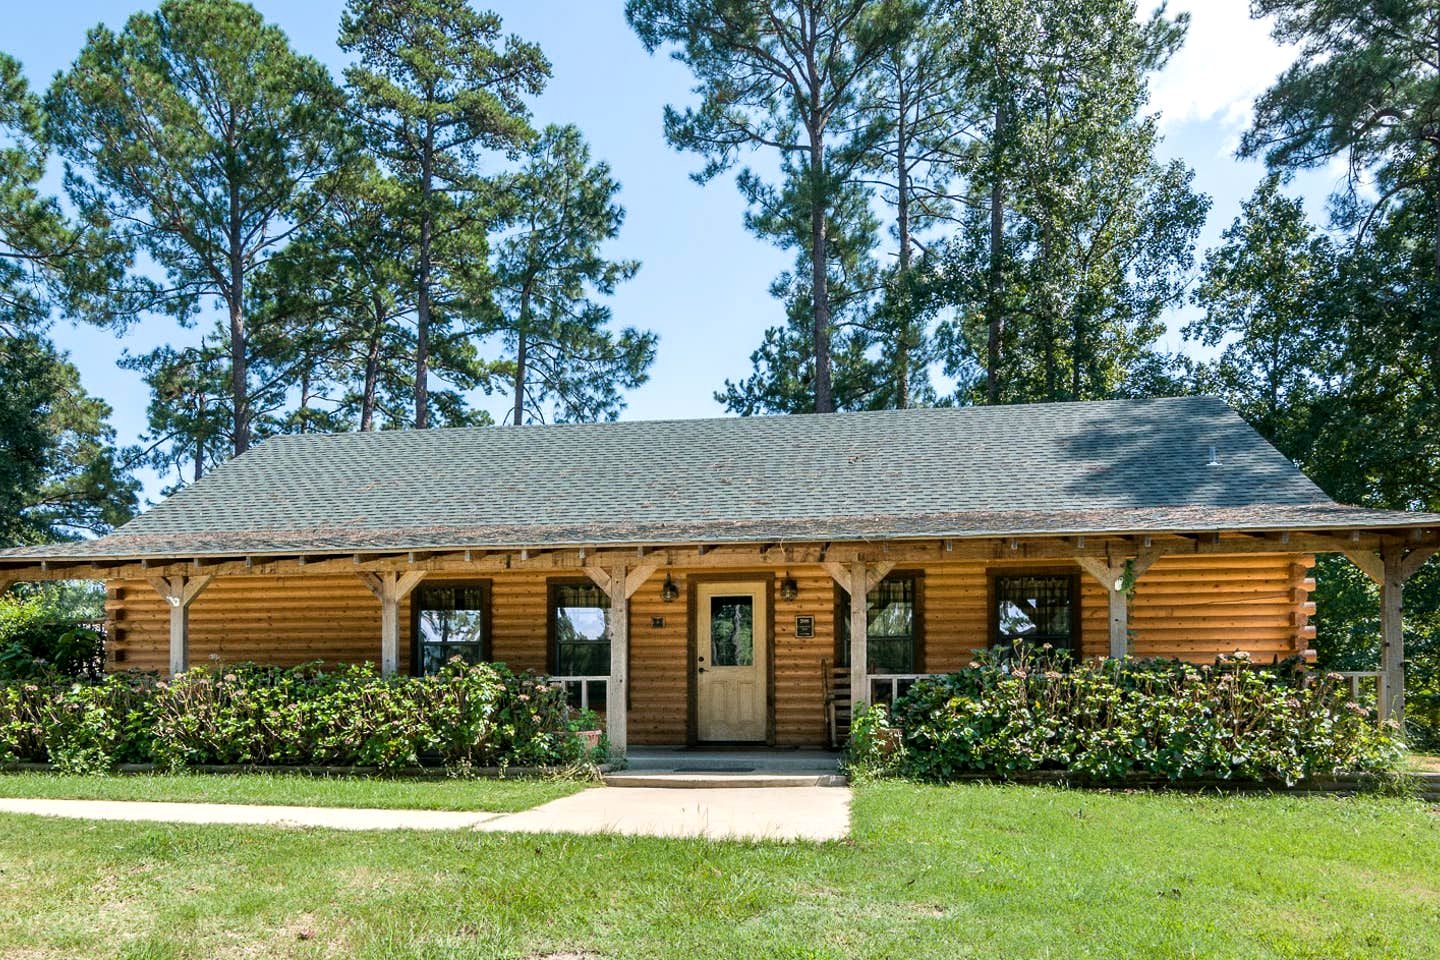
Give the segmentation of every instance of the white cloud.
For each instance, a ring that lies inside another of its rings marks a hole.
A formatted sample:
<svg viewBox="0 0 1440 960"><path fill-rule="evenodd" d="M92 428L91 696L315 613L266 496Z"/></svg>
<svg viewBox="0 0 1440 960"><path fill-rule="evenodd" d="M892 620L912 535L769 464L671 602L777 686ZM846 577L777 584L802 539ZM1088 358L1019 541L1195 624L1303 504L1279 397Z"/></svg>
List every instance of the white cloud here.
<svg viewBox="0 0 1440 960"><path fill-rule="evenodd" d="M1187 39L1178 53L1152 82L1151 99L1164 127L1173 128L1191 122L1217 122L1225 131L1237 131L1247 125L1254 100L1295 59L1296 48L1278 45L1270 35L1270 22L1250 19L1249 0L1176 0L1167 6L1171 14L1185 11L1191 15Z"/></svg>

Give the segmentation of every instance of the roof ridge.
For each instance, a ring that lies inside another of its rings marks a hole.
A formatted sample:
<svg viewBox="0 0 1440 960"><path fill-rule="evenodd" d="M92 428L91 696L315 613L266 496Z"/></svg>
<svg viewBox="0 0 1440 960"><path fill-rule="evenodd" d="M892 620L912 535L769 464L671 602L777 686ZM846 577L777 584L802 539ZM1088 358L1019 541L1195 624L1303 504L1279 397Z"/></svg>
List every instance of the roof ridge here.
<svg viewBox="0 0 1440 960"><path fill-rule="evenodd" d="M836 411L829 413L812 412L665 418L557 423L494 424L439 427L277 434L266 438L252 449L277 441L296 442L352 437L377 438L455 435L504 431L538 431L601 430L609 428L636 428L646 426L796 422L829 419L855 419L943 414L958 415L998 415L1017 411L1056 410L1178 403L1195 404L1204 403L1219 404L1231 409L1223 398L1211 393L1177 396L1054 401L1036 401L1008 404L978 404Z"/></svg>

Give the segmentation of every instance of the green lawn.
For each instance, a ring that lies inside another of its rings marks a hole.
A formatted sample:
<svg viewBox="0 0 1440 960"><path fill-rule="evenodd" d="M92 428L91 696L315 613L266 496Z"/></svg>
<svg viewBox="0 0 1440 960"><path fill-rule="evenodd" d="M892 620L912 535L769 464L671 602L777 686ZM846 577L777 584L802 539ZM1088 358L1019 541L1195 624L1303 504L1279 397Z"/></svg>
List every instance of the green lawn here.
<svg viewBox="0 0 1440 960"><path fill-rule="evenodd" d="M933 788L881 783L856 790L854 841L821 845L467 834L343 833L273 829L77 822L0 816L0 957L288 957L433 958L578 956L588 958L1028 958L1148 957L1415 958L1440 955L1440 818L1420 803L1391 799L1205 797L1168 794L1109 794L1042 788L976 786Z"/></svg>
<svg viewBox="0 0 1440 960"><path fill-rule="evenodd" d="M80 776L49 773L0 773L0 797L30 797L119 800L145 800L406 809L520 811L576 792L593 784L561 779L468 780L460 779L376 779L310 776L296 773L274 774L133 774L109 776Z"/></svg>

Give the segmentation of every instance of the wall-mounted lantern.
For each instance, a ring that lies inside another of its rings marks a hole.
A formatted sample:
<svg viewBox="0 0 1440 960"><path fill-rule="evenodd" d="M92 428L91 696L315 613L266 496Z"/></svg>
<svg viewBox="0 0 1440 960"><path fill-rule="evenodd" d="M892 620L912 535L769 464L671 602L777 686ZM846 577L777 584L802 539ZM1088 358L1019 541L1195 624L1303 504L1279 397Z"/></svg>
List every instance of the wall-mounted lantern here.
<svg viewBox="0 0 1440 960"><path fill-rule="evenodd" d="M662 600L667 603L674 602L679 596L679 588L668 573L662 587L661 596Z"/></svg>
<svg viewBox="0 0 1440 960"><path fill-rule="evenodd" d="M798 584L794 578L787 576L780 582L779 593L781 599L788 601L792 601L796 599L798 595Z"/></svg>

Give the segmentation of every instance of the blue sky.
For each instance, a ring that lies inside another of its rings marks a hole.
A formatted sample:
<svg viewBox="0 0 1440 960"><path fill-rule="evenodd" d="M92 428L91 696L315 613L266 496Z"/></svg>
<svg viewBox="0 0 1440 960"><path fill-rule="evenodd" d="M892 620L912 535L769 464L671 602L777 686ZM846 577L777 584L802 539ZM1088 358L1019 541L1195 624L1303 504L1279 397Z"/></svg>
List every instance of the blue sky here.
<svg viewBox="0 0 1440 960"><path fill-rule="evenodd" d="M743 206L732 184L721 180L701 188L687 177L700 163L667 147L661 134L662 106L686 100L690 79L683 67L662 56L648 56L625 24L622 0L495 0L484 5L502 14L507 29L540 44L553 64L553 80L534 106L536 123L574 122L583 130L595 154L613 166L629 216L612 254L642 261L642 270L611 301L618 323L656 330L661 338L650 382L630 395L626 418L693 417L723 414L711 395L726 377L743 376L764 329L783 320L782 307L767 294L770 279L790 262L790 255L755 239L742 228ZM1184 158L1196 172L1197 187L1215 201L1201 247L1213 243L1263 173L1258 164L1235 161L1232 153L1252 100L1292 58L1274 44L1265 25L1248 18L1248 0L1172 2L1169 9L1192 12L1191 40L1153 86L1153 101L1166 133L1165 153ZM65 0L55 5L6 0L0 48L20 59L37 89L72 61L90 27L100 21L117 28L144 3L137 0ZM144 428L145 388L135 375L114 366L122 348L141 353L166 340L186 341L192 336L162 317L140 324L122 339L91 329L58 324L54 336L79 365L86 389L110 401L120 441L134 442ZM344 62L334 40L343 0L251 0L268 19L281 25L296 48L321 58L338 74ZM1337 175L1322 171L1302 177L1296 184L1317 214ZM1183 310L1173 318L1166 346L1179 347ZM507 405L501 396L486 402L497 414ZM161 484L146 476L146 494L153 497Z"/></svg>

